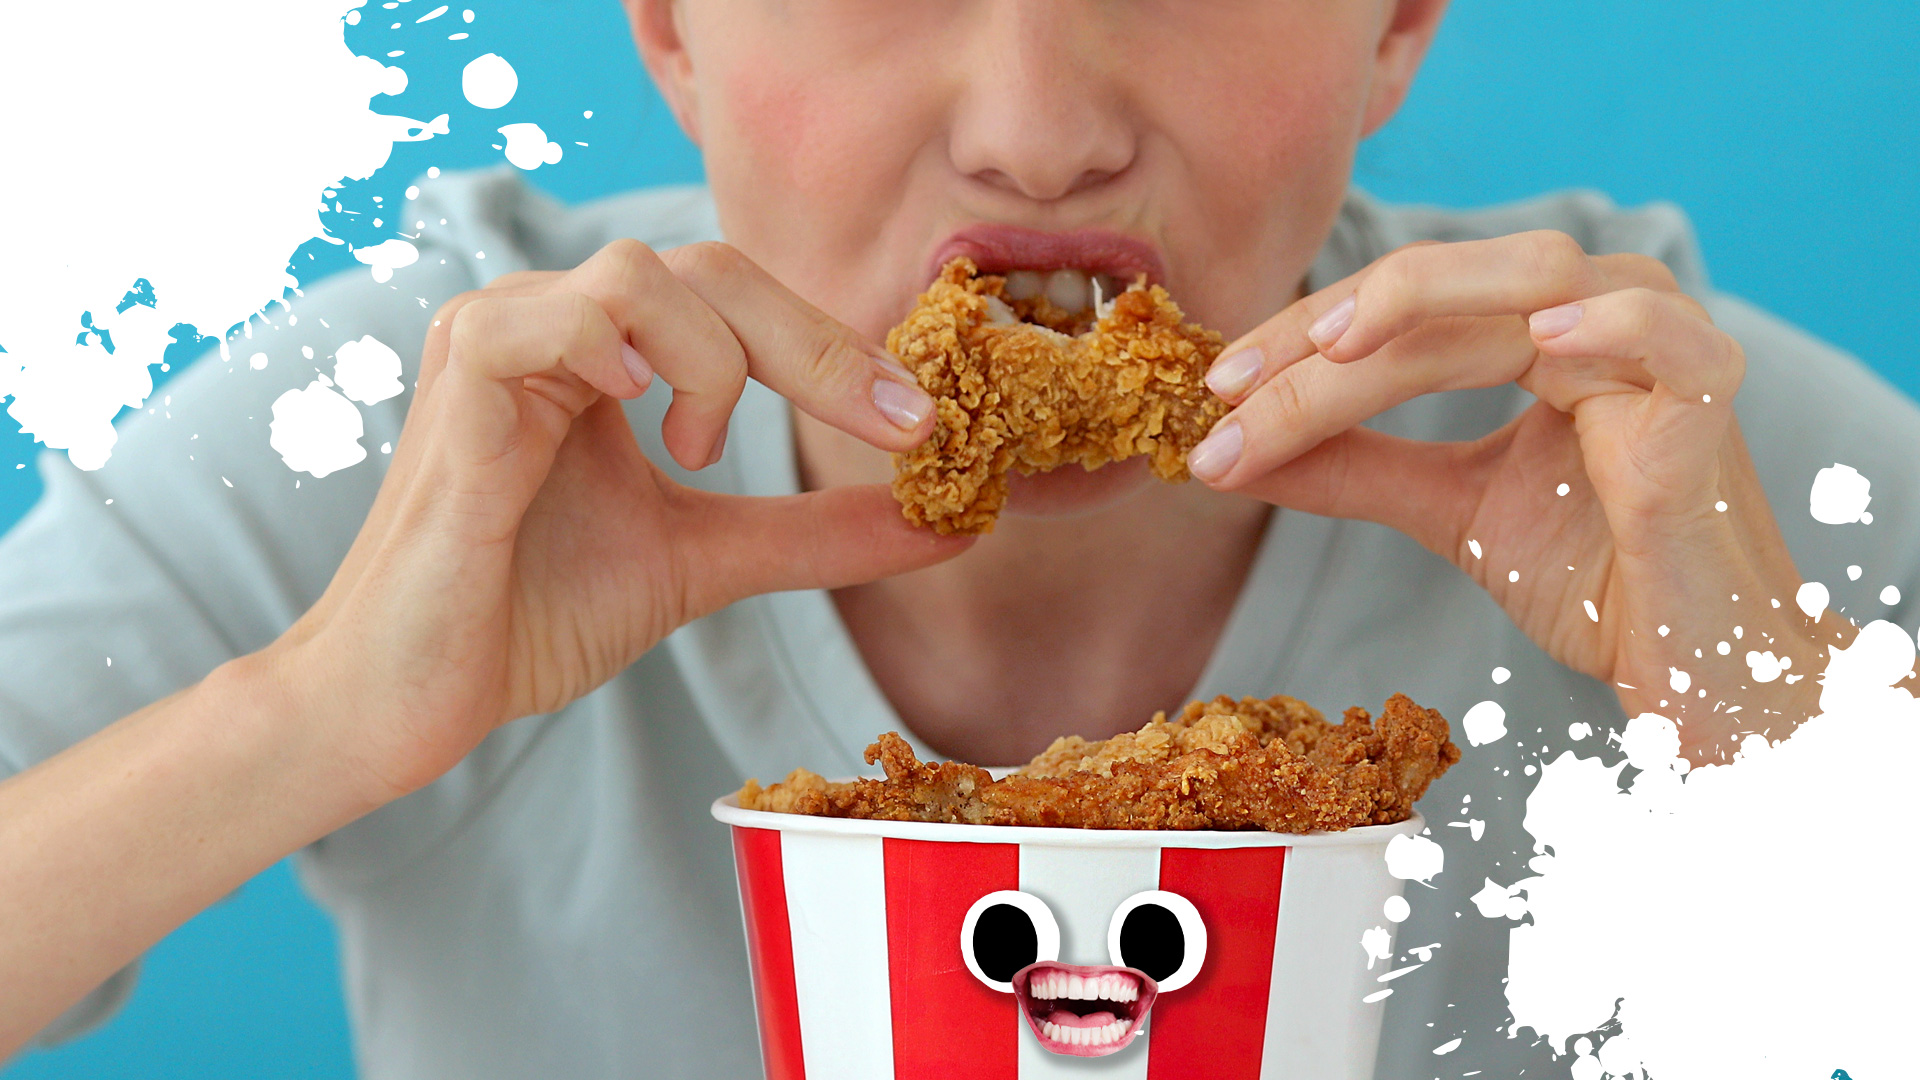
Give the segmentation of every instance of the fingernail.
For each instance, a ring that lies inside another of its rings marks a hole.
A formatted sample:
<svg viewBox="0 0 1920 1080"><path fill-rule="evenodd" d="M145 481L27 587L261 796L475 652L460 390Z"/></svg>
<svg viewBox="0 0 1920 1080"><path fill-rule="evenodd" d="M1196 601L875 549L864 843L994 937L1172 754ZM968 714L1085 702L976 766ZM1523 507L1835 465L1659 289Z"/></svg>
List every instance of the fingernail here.
<svg viewBox="0 0 1920 1080"><path fill-rule="evenodd" d="M1223 424L1192 450L1188 457L1188 469L1203 482L1212 482L1226 475L1237 462L1242 452L1244 440L1242 429L1237 421L1230 420Z"/></svg>
<svg viewBox="0 0 1920 1080"><path fill-rule="evenodd" d="M1205 377L1206 384L1215 394L1223 398L1235 398L1250 388L1264 367L1264 354L1256 347L1251 347L1232 354L1215 362L1208 371Z"/></svg>
<svg viewBox="0 0 1920 1080"><path fill-rule="evenodd" d="M1547 309L1534 313L1530 318L1530 329L1533 335L1540 338L1552 338L1568 332L1580 323L1584 315L1583 305L1575 303Z"/></svg>
<svg viewBox="0 0 1920 1080"><path fill-rule="evenodd" d="M925 418L931 414L934 404L932 398L919 388L882 375L874 380L871 393L874 405L888 420L901 429L910 431L918 427Z"/></svg>
<svg viewBox="0 0 1920 1080"><path fill-rule="evenodd" d="M729 429L723 429L719 438L715 443L707 463L708 467L719 462L723 455Z"/></svg>
<svg viewBox="0 0 1920 1080"><path fill-rule="evenodd" d="M654 377L654 372L642 356L628 343L622 342L621 346L623 365L638 388L643 391L649 386Z"/></svg>
<svg viewBox="0 0 1920 1080"><path fill-rule="evenodd" d="M1350 295L1332 308L1322 314L1309 328L1308 335L1317 348L1324 350L1334 345L1352 325L1357 305L1356 298Z"/></svg>

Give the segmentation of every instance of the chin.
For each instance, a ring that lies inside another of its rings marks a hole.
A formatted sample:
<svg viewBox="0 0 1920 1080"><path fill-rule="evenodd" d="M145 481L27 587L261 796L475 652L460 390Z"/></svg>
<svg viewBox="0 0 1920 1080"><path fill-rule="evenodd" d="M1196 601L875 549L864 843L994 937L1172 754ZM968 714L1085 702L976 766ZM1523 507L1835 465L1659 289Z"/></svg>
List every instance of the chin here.
<svg viewBox="0 0 1920 1080"><path fill-rule="evenodd" d="M1066 466L1049 472L1026 475L1015 473L1009 476L1009 493L1003 514L1025 518L1066 518L1095 513L1115 506L1133 497L1154 482L1146 457L1136 457L1091 471L1077 466Z"/></svg>

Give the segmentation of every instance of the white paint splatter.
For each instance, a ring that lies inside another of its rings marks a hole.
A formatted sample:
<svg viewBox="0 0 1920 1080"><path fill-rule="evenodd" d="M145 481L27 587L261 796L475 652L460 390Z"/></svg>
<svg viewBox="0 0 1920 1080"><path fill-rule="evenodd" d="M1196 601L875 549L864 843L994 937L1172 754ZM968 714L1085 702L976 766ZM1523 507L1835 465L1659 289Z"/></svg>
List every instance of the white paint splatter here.
<svg viewBox="0 0 1920 1080"><path fill-rule="evenodd" d="M269 443L291 469L321 477L356 464L368 455L358 441L364 433L362 418L357 408L329 386L322 376L301 390L287 390L273 402Z"/></svg>
<svg viewBox="0 0 1920 1080"><path fill-rule="evenodd" d="M264 370L269 364L269 357L263 352L256 352L249 357L248 364L250 369L255 370Z"/></svg>
<svg viewBox="0 0 1920 1080"><path fill-rule="evenodd" d="M1677 668L1669 667L1670 676L1669 681L1671 689L1676 693L1686 694L1691 685L1691 678L1689 673Z"/></svg>
<svg viewBox="0 0 1920 1080"><path fill-rule="evenodd" d="M1818 715L1777 745L1751 733L1733 764L1687 769L1674 723L1653 713L1635 717L1620 738L1627 762L1612 767L1568 753L1547 765L1528 803L1525 824L1541 854L1529 863L1536 875L1504 888L1490 881L1473 900L1484 916L1532 919L1510 931L1509 1003L1516 1023L1559 1045L1618 1020L1625 1034L1575 1045L1572 1076L1730 1076L1768 1080L1830 1075L1839 1064L1854 1076L1904 1075L1912 1067L1908 1037L1916 992L1888 974L1887 935L1902 923L1920 876L1904 836L1913 761L1920 760L1920 702L1895 685L1911 671L1917 651L1902 628L1881 620L1867 625L1849 649L1830 649ZM1619 789L1625 767L1638 770L1627 792ZM1817 809L1846 806L1842 819Z"/></svg>
<svg viewBox="0 0 1920 1080"><path fill-rule="evenodd" d="M1401 896L1396 895L1388 898L1383 905L1383 915L1389 921L1396 924L1403 922L1410 916L1410 904Z"/></svg>
<svg viewBox="0 0 1920 1080"><path fill-rule="evenodd" d="M401 359L394 350L369 334L357 340L345 342L337 348L333 379L346 397L370 406L398 395L404 390L401 381Z"/></svg>
<svg viewBox="0 0 1920 1080"><path fill-rule="evenodd" d="M563 149L559 144L549 141L542 128L535 123L515 123L497 129L507 140L504 152L508 161L520 169L529 170L537 169L542 164L556 164L562 159Z"/></svg>
<svg viewBox="0 0 1920 1080"><path fill-rule="evenodd" d="M1503 666L1495 666L1491 672L1491 679L1497 686L1506 683L1511 676L1510 670Z"/></svg>
<svg viewBox="0 0 1920 1080"><path fill-rule="evenodd" d="M1421 835L1397 835L1389 841L1385 854L1385 858L1390 875L1403 880L1415 880L1429 885L1432 878L1441 872L1444 866L1444 850L1433 840Z"/></svg>
<svg viewBox="0 0 1920 1080"><path fill-rule="evenodd" d="M462 90L466 99L475 107L491 110L503 107L510 102L517 92L518 82L517 73L508 61L494 53L486 53L472 60L464 68L462 74Z"/></svg>
<svg viewBox="0 0 1920 1080"><path fill-rule="evenodd" d="M1477 539L1469 539L1468 544L1470 550L1475 559L1482 559L1482 547Z"/></svg>
<svg viewBox="0 0 1920 1080"><path fill-rule="evenodd" d="M1462 719L1462 726L1471 745L1476 746L1484 745L1504 737L1506 733L1504 709L1496 702L1489 700L1477 703L1469 709Z"/></svg>
<svg viewBox="0 0 1920 1080"><path fill-rule="evenodd" d="M1582 741L1589 737L1592 733L1591 725L1585 722L1575 722L1570 724L1568 730L1569 738L1574 741Z"/></svg>
<svg viewBox="0 0 1920 1080"><path fill-rule="evenodd" d="M1830 600L1829 590L1822 583L1815 581L1809 581L1801 585L1796 594L1796 603L1808 618L1817 619L1828 607Z"/></svg>
<svg viewBox="0 0 1920 1080"><path fill-rule="evenodd" d="M373 280L378 283L385 283L391 280L394 270L414 264L419 258L418 248L404 239L389 239L379 244L354 249L353 254L355 259L370 266Z"/></svg>
<svg viewBox="0 0 1920 1080"><path fill-rule="evenodd" d="M1519 919L1527 913L1527 900L1518 887L1502 886L1487 878L1482 889L1470 898L1483 917Z"/></svg>
<svg viewBox="0 0 1920 1080"><path fill-rule="evenodd" d="M1599 623L1599 616L1595 604L1590 598L1582 601L1585 612L1590 620L1595 623Z"/></svg>
<svg viewBox="0 0 1920 1080"><path fill-rule="evenodd" d="M1857 564L1846 567L1846 573L1849 580L1858 581L1862 576L1863 572L1863 568Z"/></svg>
<svg viewBox="0 0 1920 1080"><path fill-rule="evenodd" d="M1870 481L1852 467L1840 463L1818 471L1811 488L1809 506L1811 515L1815 520L1828 524L1842 524L1871 521L1866 512L1870 499Z"/></svg>
<svg viewBox="0 0 1920 1080"><path fill-rule="evenodd" d="M1895 586L1889 585L1882 589L1879 597L1881 602L1888 605L1896 605L1900 603L1901 597L1901 591Z"/></svg>
<svg viewBox="0 0 1920 1080"><path fill-rule="evenodd" d="M1372 969L1375 962L1390 960L1392 954L1391 933L1387 928L1377 926L1363 932L1360 943L1368 959L1368 970Z"/></svg>
<svg viewBox="0 0 1920 1080"><path fill-rule="evenodd" d="M1464 1039L1457 1037L1434 1048L1432 1053L1437 1056L1442 1056L1450 1053L1461 1046Z"/></svg>
<svg viewBox="0 0 1920 1080"><path fill-rule="evenodd" d="M1770 651L1749 651L1745 658L1754 679L1760 683L1769 683L1779 678L1785 665Z"/></svg>
<svg viewBox="0 0 1920 1080"><path fill-rule="evenodd" d="M0 398L12 396L9 412L21 428L87 470L104 465L116 440L110 421L123 407L139 407L152 390L149 366L159 362L177 322L218 334L284 293L288 255L307 239L324 235L317 193L344 180L366 178L387 162L393 143L446 132L445 116L427 123L371 112L370 99L405 89L405 71L352 53L345 44L341 17L360 5L356 0L205 0L192 4L115 4L105 16L96 4L35 5L26 30L0 33L0 101L44 103L49 87L61 88L57 104L8 109L6 142L20 158L0 172L0 205L33 211L8 215L0 248ZM245 146L246 168L208 171L206 154L211 146ZM220 56L217 74L183 77L182 56ZM180 209L218 204L222 218L245 226L208 230L203 216ZM148 300L123 307L123 298L144 278ZM100 335L82 333L83 313L114 342L111 354ZM138 182L129 184L129 162L138 165Z"/></svg>

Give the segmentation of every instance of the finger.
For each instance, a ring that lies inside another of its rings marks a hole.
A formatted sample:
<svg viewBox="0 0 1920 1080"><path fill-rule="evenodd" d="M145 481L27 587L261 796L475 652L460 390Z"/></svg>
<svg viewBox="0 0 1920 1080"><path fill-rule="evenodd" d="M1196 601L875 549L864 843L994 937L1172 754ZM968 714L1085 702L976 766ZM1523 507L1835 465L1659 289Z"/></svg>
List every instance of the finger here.
<svg viewBox="0 0 1920 1080"><path fill-rule="evenodd" d="M744 349L750 374L815 418L883 449L902 452L923 443L933 430L933 401L898 361L848 327L812 306L736 249L722 244L702 244L671 250L663 256L679 278L726 322Z"/></svg>
<svg viewBox="0 0 1920 1080"><path fill-rule="evenodd" d="M1537 312L1529 320L1530 333L1540 353L1553 358L1594 358L1635 363L1685 401L1729 405L1744 376L1744 356L1736 340L1714 325L1702 305L1683 294L1634 287Z"/></svg>
<svg viewBox="0 0 1920 1080"><path fill-rule="evenodd" d="M523 425L529 418L542 426L556 447L574 419L602 394L628 399L645 392L651 375L604 310L587 297L571 291L522 296L482 296L463 305L452 320L445 373L429 409L449 421L433 440L449 448L464 450L464 459L473 463L495 461L521 443ZM528 408L529 397L548 406Z"/></svg>
<svg viewBox="0 0 1920 1080"><path fill-rule="evenodd" d="M1309 330L1309 337L1321 354L1338 363L1365 357L1422 323L1439 317L1521 315L1598 294L1607 284L1600 269L1573 238L1562 232L1541 230L1490 239L1403 250L1381 260L1357 286L1354 296L1331 311Z"/></svg>
<svg viewBox="0 0 1920 1080"><path fill-rule="evenodd" d="M1683 295L1631 288L1534 315L1531 326L1543 358L1538 394L1557 407L1573 411L1554 397L1580 398L1584 389L1554 371L1573 363L1629 366L1653 380L1652 390L1632 395L1633 407L1617 430L1634 441L1633 454L1623 457L1647 482L1630 488L1640 493L1640 510L1691 513L1719 502L1722 494L1720 452L1733 418L1732 403L1744 374L1745 356L1738 342L1712 324L1698 304Z"/></svg>
<svg viewBox="0 0 1920 1080"><path fill-rule="evenodd" d="M1306 453L1240 486L1240 492L1286 508L1322 516L1371 521L1396 529L1444 557L1458 561L1458 538L1464 531L1461 515L1477 505L1482 484L1480 463L1490 457L1484 443L1430 443L1399 438L1363 428L1354 428L1326 440Z"/></svg>
<svg viewBox="0 0 1920 1080"><path fill-rule="evenodd" d="M1247 397L1188 455L1189 468L1197 478L1218 489L1233 490L1375 415L1423 393L1496 385L1522 377L1538 356L1522 320L1448 319L1433 321L1396 340L1362 363L1338 364L1315 354L1285 368Z"/></svg>
<svg viewBox="0 0 1920 1080"><path fill-rule="evenodd" d="M1321 342L1340 339L1340 348L1324 353L1331 359L1344 363L1364 354L1343 338L1353 323L1363 287L1371 294L1399 294L1430 277L1440 277L1444 288L1468 293L1482 287L1464 274L1474 268L1486 277L1504 280L1516 258L1524 266L1586 257L1565 234L1535 233L1487 241L1446 244L1424 240L1404 246L1358 272L1299 301L1226 348L1209 370L1206 382L1216 394L1234 405L1291 365L1322 352ZM1631 252L1590 257L1593 291L1639 286L1675 292L1678 286L1670 269L1658 260ZM1496 296L1461 304L1456 296L1450 314L1466 316L1491 310L1502 315L1527 314L1534 307L1507 308ZM1422 320L1421 314L1404 312L1393 323L1402 335ZM1436 310L1446 310L1447 296L1435 296Z"/></svg>
<svg viewBox="0 0 1920 1080"><path fill-rule="evenodd" d="M942 535L909 525L887 487L867 484L782 497L718 495L681 487L674 493L685 527L677 531L688 581L690 617L710 612L748 596L795 589L831 589L867 582L932 565L967 550L974 538Z"/></svg>
<svg viewBox="0 0 1920 1080"><path fill-rule="evenodd" d="M748 376L747 356L731 328L706 302L687 287L652 248L631 239L611 243L570 272L556 287L578 291L600 306L653 371L673 387L673 398L662 425L663 443L676 461L686 468L702 468L719 458L728 421Z"/></svg>
<svg viewBox="0 0 1920 1080"><path fill-rule="evenodd" d="M1308 334L1309 329L1330 311L1352 297L1360 281L1372 270L1371 266L1295 302L1251 332L1229 344L1210 367L1205 382L1216 395L1231 403L1239 403L1247 394L1280 371L1317 351ZM1409 248L1438 245L1439 240L1410 243Z"/></svg>

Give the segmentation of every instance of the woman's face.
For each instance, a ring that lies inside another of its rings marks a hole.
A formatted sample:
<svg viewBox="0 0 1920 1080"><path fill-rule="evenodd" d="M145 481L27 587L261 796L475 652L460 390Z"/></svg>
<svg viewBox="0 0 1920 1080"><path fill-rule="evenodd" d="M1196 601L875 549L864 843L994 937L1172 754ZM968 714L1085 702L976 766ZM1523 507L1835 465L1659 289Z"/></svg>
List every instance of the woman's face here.
<svg viewBox="0 0 1920 1080"><path fill-rule="evenodd" d="M1129 279L1143 269L1165 284L1193 318L1234 338L1291 302L1340 205L1357 142L1397 108L1445 0L626 0L643 55L702 153L727 239L816 305L877 340L899 319L945 257L965 252L987 269L1077 270Z"/></svg>

